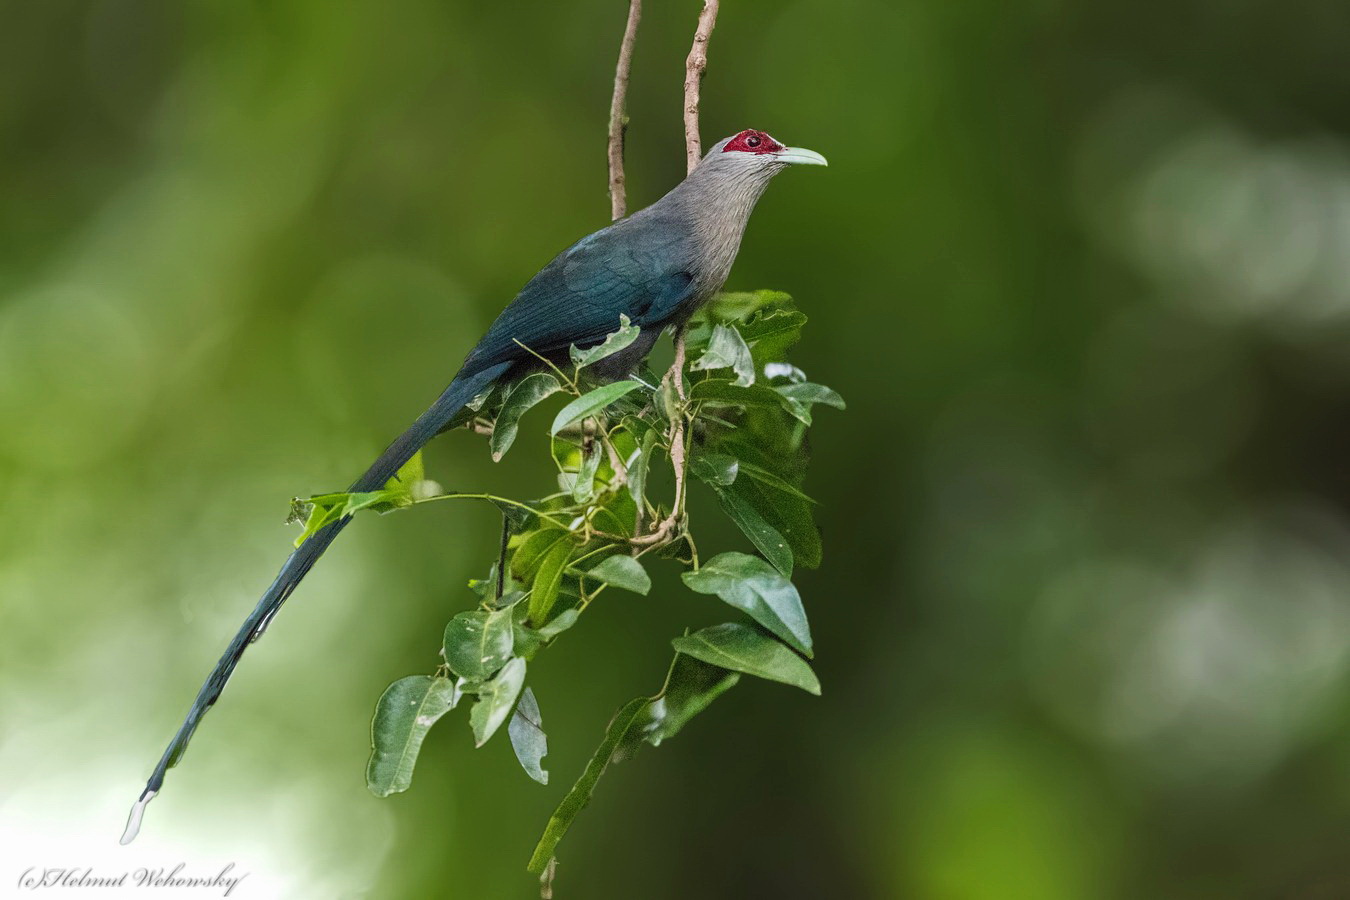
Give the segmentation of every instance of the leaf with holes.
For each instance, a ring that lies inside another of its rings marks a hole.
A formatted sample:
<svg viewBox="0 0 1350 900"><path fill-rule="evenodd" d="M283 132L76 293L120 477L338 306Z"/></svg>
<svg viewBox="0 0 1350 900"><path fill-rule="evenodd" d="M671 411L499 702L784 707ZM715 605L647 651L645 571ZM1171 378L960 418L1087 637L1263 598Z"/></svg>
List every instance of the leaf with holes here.
<svg viewBox="0 0 1350 900"><path fill-rule="evenodd" d="M508 736L518 760L529 777L541 784L547 785L549 776L547 771L542 768L541 759L548 754L547 737L543 729L540 711L532 690L527 687L522 693L508 727Z"/></svg>
<svg viewBox="0 0 1350 900"><path fill-rule="evenodd" d="M733 384L744 388L755 382L755 365L749 348L739 332L727 326L719 324L714 326L706 348L701 356L690 365L691 370L698 371L730 368L737 374Z"/></svg>
<svg viewBox="0 0 1350 900"><path fill-rule="evenodd" d="M604 341L585 349L581 349L573 345L570 349L571 360L576 367L581 368L591 365L617 353L631 345L640 333L639 327L631 324L628 316L620 314L620 328L606 337Z"/></svg>

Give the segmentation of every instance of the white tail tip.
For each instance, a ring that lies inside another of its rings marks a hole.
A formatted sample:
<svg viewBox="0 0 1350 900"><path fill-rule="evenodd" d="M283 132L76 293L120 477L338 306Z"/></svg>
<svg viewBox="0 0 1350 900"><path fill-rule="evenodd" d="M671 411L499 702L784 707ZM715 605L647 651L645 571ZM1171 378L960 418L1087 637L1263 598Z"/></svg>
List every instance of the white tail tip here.
<svg viewBox="0 0 1350 900"><path fill-rule="evenodd" d="M135 839L139 831L146 806L157 794L153 791L148 791L135 803L131 809L125 829L120 839L120 845L127 845Z"/></svg>

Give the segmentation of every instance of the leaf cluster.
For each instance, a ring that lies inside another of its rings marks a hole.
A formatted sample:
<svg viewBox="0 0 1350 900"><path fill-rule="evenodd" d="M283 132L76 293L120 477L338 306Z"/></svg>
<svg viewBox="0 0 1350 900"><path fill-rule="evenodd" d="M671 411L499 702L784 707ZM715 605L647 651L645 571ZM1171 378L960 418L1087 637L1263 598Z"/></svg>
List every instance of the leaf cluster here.
<svg viewBox="0 0 1350 900"><path fill-rule="evenodd" d="M479 602L446 623L436 671L398 679L377 702L366 782L381 797L408 789L421 745L431 726L470 698L469 724L478 747L506 725L509 740L527 776L547 785L547 741L537 698L526 679L534 656L575 625L598 597L611 588L646 596L653 585L646 568L657 558L675 560L691 593L717 598L744 616L676 637L665 681L657 693L632 700L615 714L592 760L551 817L528 868L545 873L558 844L610 763L676 735L691 718L748 675L820 693L820 685L808 661L814 655L810 630L800 595L791 580L795 566L816 567L821 561L821 542L811 514L814 502L801 488L806 469L805 436L816 406L844 407L843 399L787 362L787 350L799 339L806 318L783 293L764 291L719 295L688 323L683 339L688 360L676 382L645 371L623 380L597 383L591 368L636 341L639 329L624 318L602 343L572 350L570 372L542 359L537 371L479 399L475 429L487 433L491 458L499 461L520 438L527 413L559 394L566 398L545 433L558 490L529 503L488 494L444 492L426 479L418 457L379 492L320 495L296 502L296 517L305 524L301 540L332 521L368 509L387 512L441 499L472 499L494 503L503 513L506 540L487 577L469 583ZM684 506L686 482L695 480L709 490L757 554L730 550L701 561ZM652 475L670 465L677 487L671 499L654 496Z"/></svg>

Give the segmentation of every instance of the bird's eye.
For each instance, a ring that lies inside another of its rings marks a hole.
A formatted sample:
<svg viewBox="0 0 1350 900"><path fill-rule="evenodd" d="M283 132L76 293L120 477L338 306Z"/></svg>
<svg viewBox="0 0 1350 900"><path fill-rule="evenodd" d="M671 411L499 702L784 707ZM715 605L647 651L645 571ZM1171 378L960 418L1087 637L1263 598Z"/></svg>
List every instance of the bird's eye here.
<svg viewBox="0 0 1350 900"><path fill-rule="evenodd" d="M762 142L760 137L756 135L751 135L746 140L747 146L754 148L758 147Z"/></svg>

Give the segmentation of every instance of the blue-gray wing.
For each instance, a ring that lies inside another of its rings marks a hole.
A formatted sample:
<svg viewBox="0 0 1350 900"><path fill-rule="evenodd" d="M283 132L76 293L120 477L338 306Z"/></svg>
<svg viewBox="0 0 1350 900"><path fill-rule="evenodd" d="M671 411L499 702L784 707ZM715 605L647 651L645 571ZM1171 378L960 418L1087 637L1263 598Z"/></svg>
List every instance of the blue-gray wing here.
<svg viewBox="0 0 1350 900"><path fill-rule="evenodd" d="M561 253L532 279L498 317L464 363L466 373L528 355L520 343L543 356L555 355L573 344L584 345L597 342L619 328L621 314L643 328L659 328L669 321L694 294L693 258L682 230L656 219L629 219L590 235Z"/></svg>

